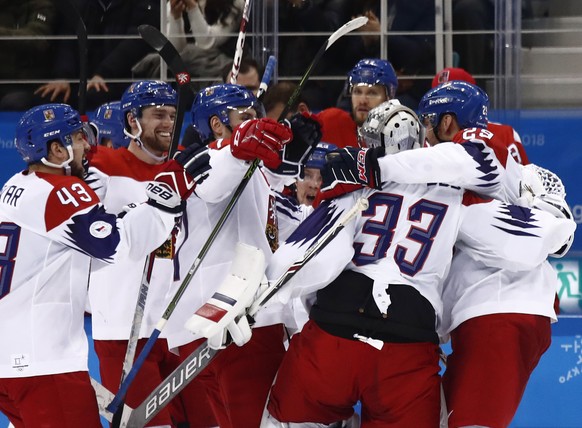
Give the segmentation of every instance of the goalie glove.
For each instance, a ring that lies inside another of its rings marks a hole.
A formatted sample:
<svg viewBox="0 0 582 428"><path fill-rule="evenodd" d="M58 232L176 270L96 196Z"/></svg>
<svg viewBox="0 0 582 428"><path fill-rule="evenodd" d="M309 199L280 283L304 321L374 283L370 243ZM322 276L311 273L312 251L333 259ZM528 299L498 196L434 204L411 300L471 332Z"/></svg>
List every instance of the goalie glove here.
<svg viewBox="0 0 582 428"><path fill-rule="evenodd" d="M533 164L528 164L522 168L522 176L520 188L520 203L530 207L534 206L533 205L534 198L547 194L555 195L563 199L566 195L565 189L563 184L559 177L553 172Z"/></svg>
<svg viewBox="0 0 582 428"><path fill-rule="evenodd" d="M347 147L340 150L334 151L326 155L326 161L325 165L321 171L322 176L321 199L331 199L356 190L366 187L377 189L381 189L381 173L378 158L383 156L385 153L384 147L379 147L367 149L359 149L351 147Z"/></svg>
<svg viewBox="0 0 582 428"><path fill-rule="evenodd" d="M154 180L147 185L146 192L149 204L163 210L176 214L181 213L184 206L183 201L187 199L192 193L197 185L206 179L211 168L209 163L210 159L207 147L195 144L190 146L185 150L176 154L175 158L167 162L163 171L157 174Z"/></svg>
<svg viewBox="0 0 582 428"><path fill-rule="evenodd" d="M237 158L246 161L252 161L257 158L263 161L264 165L271 169L276 169L282 163L281 152L284 146L291 141L293 136L291 130L286 126L268 118L261 119L254 119L245 121L235 128L230 146L232 155Z"/></svg>
<svg viewBox="0 0 582 428"><path fill-rule="evenodd" d="M235 251L235 255L229 274L209 300L195 312L193 316L185 323L185 329L209 339L209 346L218 349L224 344L225 330L230 333L234 342L239 346L244 345L251 338L251 331L245 316L247 308L252 304L263 279L265 267L265 260L263 252L259 249L242 243L238 243Z"/></svg>
<svg viewBox="0 0 582 428"><path fill-rule="evenodd" d="M572 212L564 199L556 194L544 194L546 195L537 196L533 198L532 206L553 215L554 217L569 220L574 224ZM559 249L557 249L554 253L550 254L551 257L560 258L566 255L572 244L574 237L574 233L572 233Z"/></svg>

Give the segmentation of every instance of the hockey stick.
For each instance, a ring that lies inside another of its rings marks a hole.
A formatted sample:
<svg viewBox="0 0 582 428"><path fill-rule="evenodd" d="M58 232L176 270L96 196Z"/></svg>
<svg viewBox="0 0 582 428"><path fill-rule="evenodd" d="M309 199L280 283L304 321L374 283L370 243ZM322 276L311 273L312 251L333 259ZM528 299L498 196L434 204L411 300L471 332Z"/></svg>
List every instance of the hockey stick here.
<svg viewBox="0 0 582 428"><path fill-rule="evenodd" d="M211 233L175 294L149 338L118 391L114 399L107 407L108 411L115 413L119 407L138 371L145 361L154 344L185 291L191 280L229 216L258 166L261 161L256 158L251 164L238 186L235 190L223 213ZM367 22L367 18L363 17L359 17L345 24L332 34L317 53L315 57L302 80L303 84L296 88L287 104L286 109L288 112L292 99L296 99L315 64L319 61L323 54L338 38L363 25ZM284 118L286 114L282 113L279 119Z"/></svg>
<svg viewBox="0 0 582 428"><path fill-rule="evenodd" d="M248 23L250 10L251 6L252 0L245 0L241 21L234 57L232 66L231 73L230 83L236 84L242 58L243 54L243 50L246 37L246 27Z"/></svg>
<svg viewBox="0 0 582 428"><path fill-rule="evenodd" d="M86 27L74 0L65 0L60 2L61 8L64 13L69 16L70 20L76 23L75 30L77 37L79 56L79 82L78 109L83 123L87 123L88 119L86 113L86 100L88 73L88 40Z"/></svg>
<svg viewBox="0 0 582 428"><path fill-rule="evenodd" d="M181 131L185 113L192 101L192 91L190 85L190 75L184 62L171 42L155 27L148 25L140 25L138 30L143 40L156 50L161 57L166 63L171 72L175 74L175 79L178 89L178 99L170 147L168 153L168 158L171 158L178 148ZM126 352L124 359L120 381L120 388L133 366L145 308L146 301L157 250L153 250L146 258L137 300ZM119 427L124 407L120 406L118 410L113 413L112 427Z"/></svg>
<svg viewBox="0 0 582 428"><path fill-rule="evenodd" d="M277 62L276 57L272 54L268 59L259 88L256 96L260 101L267 90L271 79L273 75L275 66Z"/></svg>
<svg viewBox="0 0 582 428"><path fill-rule="evenodd" d="M311 73L319 62L326 50L342 36L362 26L368 22L368 17L360 16L346 23L332 34L321 47L308 67L301 79L297 87L287 102L286 106L279 116L279 121L285 118L297 99L306 83Z"/></svg>
<svg viewBox="0 0 582 428"><path fill-rule="evenodd" d="M209 347L205 340L201 345L180 364L142 403L131 412L126 424L121 427L136 428L145 426L156 414L189 384L210 362L219 351ZM343 214L341 218L324 234L312 244L303 256L292 264L277 280L273 285L269 286L248 310L246 315L253 317L264 304L294 276L301 269L336 237L353 218L368 207L368 200L362 197L356 201L355 205Z"/></svg>
<svg viewBox="0 0 582 428"><path fill-rule="evenodd" d="M138 30L143 40L156 50L161 57L167 64L169 69L174 75L177 86L178 100L171 145L169 151L168 158L172 157L178 148L179 140L185 112L190 106L193 100L194 91L190 84L191 77L187 67L177 50L169 40L156 28L147 24L138 26Z"/></svg>

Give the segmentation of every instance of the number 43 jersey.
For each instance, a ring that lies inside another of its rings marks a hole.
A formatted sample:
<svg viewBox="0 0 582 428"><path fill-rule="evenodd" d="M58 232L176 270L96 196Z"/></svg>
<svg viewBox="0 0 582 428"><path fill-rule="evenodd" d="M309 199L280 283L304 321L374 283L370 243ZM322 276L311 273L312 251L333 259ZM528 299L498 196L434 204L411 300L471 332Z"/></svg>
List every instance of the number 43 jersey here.
<svg viewBox="0 0 582 428"><path fill-rule="evenodd" d="M142 257L166 239L174 224L174 216L163 212L145 204L135 209L122 220L105 212L96 195L84 182L75 177L38 173L24 172L15 175L5 184L0 195L0 344L0 378L22 377L87 370L88 347L83 327L83 320L90 262L93 256L95 264L104 265L126 257L135 258Z"/></svg>

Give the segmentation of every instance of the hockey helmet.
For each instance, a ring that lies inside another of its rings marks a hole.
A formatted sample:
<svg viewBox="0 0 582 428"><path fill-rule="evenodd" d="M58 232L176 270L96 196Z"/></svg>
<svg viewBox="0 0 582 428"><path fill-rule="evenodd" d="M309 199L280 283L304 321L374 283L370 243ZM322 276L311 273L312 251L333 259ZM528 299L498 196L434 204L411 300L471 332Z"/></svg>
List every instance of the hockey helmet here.
<svg viewBox="0 0 582 428"><path fill-rule="evenodd" d="M419 105L419 116L424 125L427 120L433 127L437 127L441 119L444 114L454 114L461 129L473 127L487 128L488 120L488 112L489 100L487 94L480 88L470 83L462 81L448 81L428 91L422 98Z"/></svg>
<svg viewBox="0 0 582 428"><path fill-rule="evenodd" d="M348 74L348 81L349 91L351 92L353 87L361 84L368 85L382 85L386 88L387 98L390 99L394 98L398 84L398 80L395 72L390 62L382 59L373 58L373 59L361 59Z"/></svg>
<svg viewBox="0 0 582 428"><path fill-rule="evenodd" d="M166 105L173 106L177 106L177 95L175 90L168 83L161 81L147 80L131 84L124 92L121 99L121 110L123 117L123 122L126 129L130 131L129 125L127 121L127 113L131 112L136 118L141 117L142 108L148 106L161 106Z"/></svg>
<svg viewBox="0 0 582 428"><path fill-rule="evenodd" d="M94 119L90 123L95 131L98 144L103 144L103 139L106 138L111 140L114 148L127 147L129 143L129 139L123 132L124 125L121 113L121 101L113 101L115 102L106 103L102 105L96 110Z"/></svg>
<svg viewBox="0 0 582 428"><path fill-rule="evenodd" d="M191 118L193 126L205 143L213 137L213 133L210 124L210 120L213 116L217 116L221 122L231 129L229 111L243 107L247 109L254 109L259 118L265 116L262 105L251 91L245 87L240 85L224 83L210 86L201 90L196 96L191 109Z"/></svg>
<svg viewBox="0 0 582 428"><path fill-rule="evenodd" d="M43 161L46 162L46 158L48 154L48 144L53 141L58 141L70 151L72 161L72 147L73 141L71 135L76 132L84 128L79 113L70 106L66 104L53 103L51 104L46 104L35 107L25 112L17 124L15 136L15 146L26 163L30 164Z"/></svg>

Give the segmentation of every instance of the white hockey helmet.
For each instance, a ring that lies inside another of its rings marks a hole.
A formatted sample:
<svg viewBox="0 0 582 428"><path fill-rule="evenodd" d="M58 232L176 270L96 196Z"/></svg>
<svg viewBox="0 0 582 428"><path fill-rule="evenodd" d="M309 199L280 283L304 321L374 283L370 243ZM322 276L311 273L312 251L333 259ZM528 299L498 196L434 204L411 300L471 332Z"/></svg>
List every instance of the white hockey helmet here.
<svg viewBox="0 0 582 428"><path fill-rule="evenodd" d="M409 108L400 104L399 100L393 99L381 104L370 111L366 120L359 129L360 145L370 148L382 146L386 149L386 154L392 154L397 152L419 148L423 146L425 135L425 128L420 122L417 115Z"/></svg>

